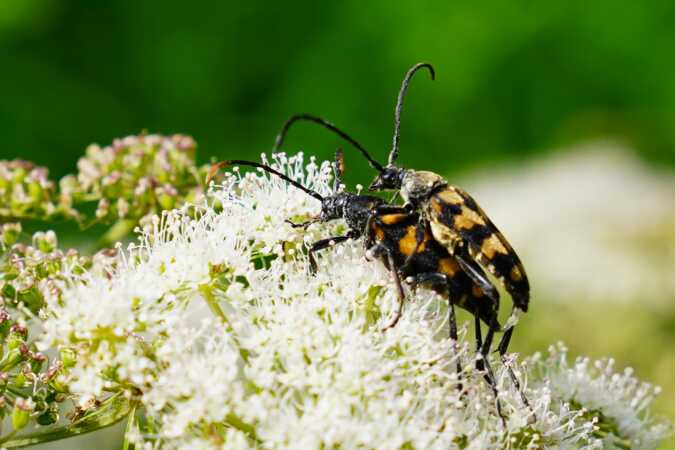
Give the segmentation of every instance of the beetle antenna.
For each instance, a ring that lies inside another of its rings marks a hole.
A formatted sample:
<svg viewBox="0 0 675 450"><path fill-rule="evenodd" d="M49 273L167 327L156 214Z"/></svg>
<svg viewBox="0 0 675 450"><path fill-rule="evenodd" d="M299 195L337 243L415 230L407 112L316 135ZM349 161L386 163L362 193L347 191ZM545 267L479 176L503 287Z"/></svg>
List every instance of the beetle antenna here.
<svg viewBox="0 0 675 450"><path fill-rule="evenodd" d="M435 80L435 72L433 66L428 63L418 63L408 70L403 80L398 96L397 102L395 108L394 129L392 149L389 155L388 164L391 165L396 161L399 151L401 114L403 103L409 84L413 76L420 68L428 68L432 80Z"/></svg>
<svg viewBox="0 0 675 450"><path fill-rule="evenodd" d="M313 197L320 201L324 201L324 197L314 191L309 189L282 173L266 165L252 161L240 160L227 160L214 164L211 168L207 177L206 183L208 184L218 171L223 168L234 165L244 165L259 168L284 180Z"/></svg>
<svg viewBox="0 0 675 450"><path fill-rule="evenodd" d="M362 153L372 167L380 172L384 171L382 165L372 158L365 148L360 143L343 131L330 122L320 117L309 114L297 114L290 117L284 124L275 141L273 152L278 152L292 124L302 120L316 123L330 130L352 145Z"/></svg>

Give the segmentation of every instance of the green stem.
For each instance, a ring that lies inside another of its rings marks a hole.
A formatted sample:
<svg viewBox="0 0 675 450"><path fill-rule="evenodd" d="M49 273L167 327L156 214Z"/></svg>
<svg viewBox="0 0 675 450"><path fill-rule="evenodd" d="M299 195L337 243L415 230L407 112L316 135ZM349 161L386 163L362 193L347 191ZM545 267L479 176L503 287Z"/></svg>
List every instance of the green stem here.
<svg viewBox="0 0 675 450"><path fill-rule="evenodd" d="M207 304L216 317L224 324L226 329L230 334L239 349L239 352L243 360L246 362L248 361L248 352L239 346L239 343L232 326L227 317L222 310L216 298L213 294L213 287L208 284L201 284L198 289L204 298Z"/></svg>
<svg viewBox="0 0 675 450"><path fill-rule="evenodd" d="M125 429L124 437L124 441L122 450L134 450L134 445L130 443L128 437L131 430L133 426L135 420L136 406L133 406L128 416L128 420Z"/></svg>
<svg viewBox="0 0 675 450"><path fill-rule="evenodd" d="M226 327L228 331L232 331L232 328L226 316L220 307L217 300L213 294L213 291L211 286L207 284L203 284L198 287L199 291L207 302L207 304L211 310L219 319Z"/></svg>
<svg viewBox="0 0 675 450"><path fill-rule="evenodd" d="M231 413L226 416L225 421L226 424L242 432L260 446L262 442L257 435L255 431L255 427L242 421L237 415Z"/></svg>
<svg viewBox="0 0 675 450"><path fill-rule="evenodd" d="M91 413L68 425L48 430L50 431L32 433L15 437L16 431L11 432L6 436L0 438L0 445L4 448L15 448L28 446L72 437L78 435L91 432L113 425L128 416L135 406L120 393L119 393L103 401L102 405Z"/></svg>

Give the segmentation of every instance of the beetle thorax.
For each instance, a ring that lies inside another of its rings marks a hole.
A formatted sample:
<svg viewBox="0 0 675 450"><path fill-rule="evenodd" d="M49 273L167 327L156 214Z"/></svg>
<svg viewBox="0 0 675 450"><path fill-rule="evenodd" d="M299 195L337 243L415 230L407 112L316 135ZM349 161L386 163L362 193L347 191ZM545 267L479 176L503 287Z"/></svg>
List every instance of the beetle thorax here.
<svg viewBox="0 0 675 450"><path fill-rule="evenodd" d="M407 170L403 178L401 188L401 195L404 201L418 204L427 199L436 188L448 184L440 175L433 172L427 171L421 171Z"/></svg>

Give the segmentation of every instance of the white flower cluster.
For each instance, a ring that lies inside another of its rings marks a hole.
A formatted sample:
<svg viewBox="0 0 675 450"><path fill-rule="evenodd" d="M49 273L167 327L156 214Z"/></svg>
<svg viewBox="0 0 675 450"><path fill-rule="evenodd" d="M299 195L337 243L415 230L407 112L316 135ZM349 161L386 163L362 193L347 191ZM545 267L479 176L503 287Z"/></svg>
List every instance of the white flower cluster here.
<svg viewBox="0 0 675 450"><path fill-rule="evenodd" d="M182 209L164 215L140 241L121 255L114 274L92 276L63 294L65 302L50 304L44 346L72 347L78 359L67 380L85 405L112 392L124 391L147 417L142 426L133 426L128 435L141 448L397 449L498 448L599 448L616 438L630 441L637 448L652 448L664 431L653 427L636 408L646 407L652 395L625 377L614 383L609 366L596 373L585 364L566 367L563 353L550 360L513 363L534 411L524 406L500 362L493 361L505 421L497 414L495 397L480 372L473 368L475 355L463 338L456 352L448 338L446 301L429 291L410 292L403 319L392 330L381 331L396 309L396 297L389 274L379 262L366 260L362 241L349 242L321 254L318 274L310 274L303 244L344 230L344 223L311 225L307 231L294 229L283 221L289 218L300 220L318 212L319 202L277 179L251 173L241 176L235 171L210 193L210 205ZM332 192L330 164L309 163L305 168L301 154L290 158L277 154L274 167L323 194ZM603 435L598 433L596 415L614 427ZM458 359L465 368L459 377L455 370Z"/></svg>
<svg viewBox="0 0 675 450"><path fill-rule="evenodd" d="M638 380L630 367L620 373L615 371L613 359L592 360L586 357L580 357L571 366L568 362L567 349L560 343L549 348L549 353L545 358L538 354L533 355L528 361L537 380L536 385L546 387L554 397L567 399L573 407L581 410L585 419L590 420L594 423L593 435L602 439L605 447L630 448L654 448L671 433L669 427L665 422L652 422L646 419L649 415L648 408L654 399L660 392L660 388Z"/></svg>

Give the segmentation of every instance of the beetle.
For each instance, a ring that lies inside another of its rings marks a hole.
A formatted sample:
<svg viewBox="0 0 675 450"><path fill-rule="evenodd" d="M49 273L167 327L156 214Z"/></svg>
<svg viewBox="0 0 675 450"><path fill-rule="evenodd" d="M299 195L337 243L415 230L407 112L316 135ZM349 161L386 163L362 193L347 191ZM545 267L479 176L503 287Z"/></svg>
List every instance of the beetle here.
<svg viewBox="0 0 675 450"><path fill-rule="evenodd" d="M403 207L408 213L419 212L421 217L417 233L417 244L421 244L426 229L430 228L433 238L447 249L476 284L484 288L492 284L485 274L471 269L475 260L498 279L512 298L513 310L497 348L503 361L507 362L506 355L518 314L528 311L530 292L529 282L521 260L503 235L471 196L461 188L451 185L441 176L433 172L401 168L395 164L399 153L401 112L404 98L413 75L420 69L427 69L433 81L435 74L433 66L427 63L418 63L407 71L401 86L395 108L393 142L386 167L376 161L360 143L330 122L322 118L308 114L296 114L286 121L275 141L274 152L279 150L291 125L298 121L308 121L316 123L330 130L359 150L373 168L379 172L369 189L374 191L389 190L398 190L405 203ZM519 388L515 375L507 363L514 384ZM398 210L402 206L391 205L392 211ZM386 205L379 209L384 211Z"/></svg>
<svg viewBox="0 0 675 450"><path fill-rule="evenodd" d="M318 269L315 253L321 250L365 235L366 254L381 260L393 276L399 300L399 306L394 318L385 329L395 326L401 316L405 298L401 278L412 285L425 284L440 293L446 292L449 302L450 337L457 341L457 329L454 307L455 303L475 316L477 350L485 356L489 352L494 332L499 331L500 327L497 317L499 302L499 293L492 284L486 289L476 284L452 255L432 238L430 229L425 230L419 244L418 241L420 215L387 205L380 197L356 194L341 190L329 196L323 196L309 189L282 173L264 164L243 160L231 160L218 163L212 166L207 182L224 166L243 165L258 168L282 179L321 202L321 211L319 215L302 223L286 222L295 227L305 227L316 222L325 222L342 218L346 220L348 228L347 234L322 239L309 246L308 255L312 272ZM343 152L337 151L335 165L337 182L342 185L342 174L344 170ZM481 319L488 327L486 339L482 342L480 324ZM485 277L479 265L473 262L469 269ZM482 357L477 366L482 369L482 360L488 360Z"/></svg>

